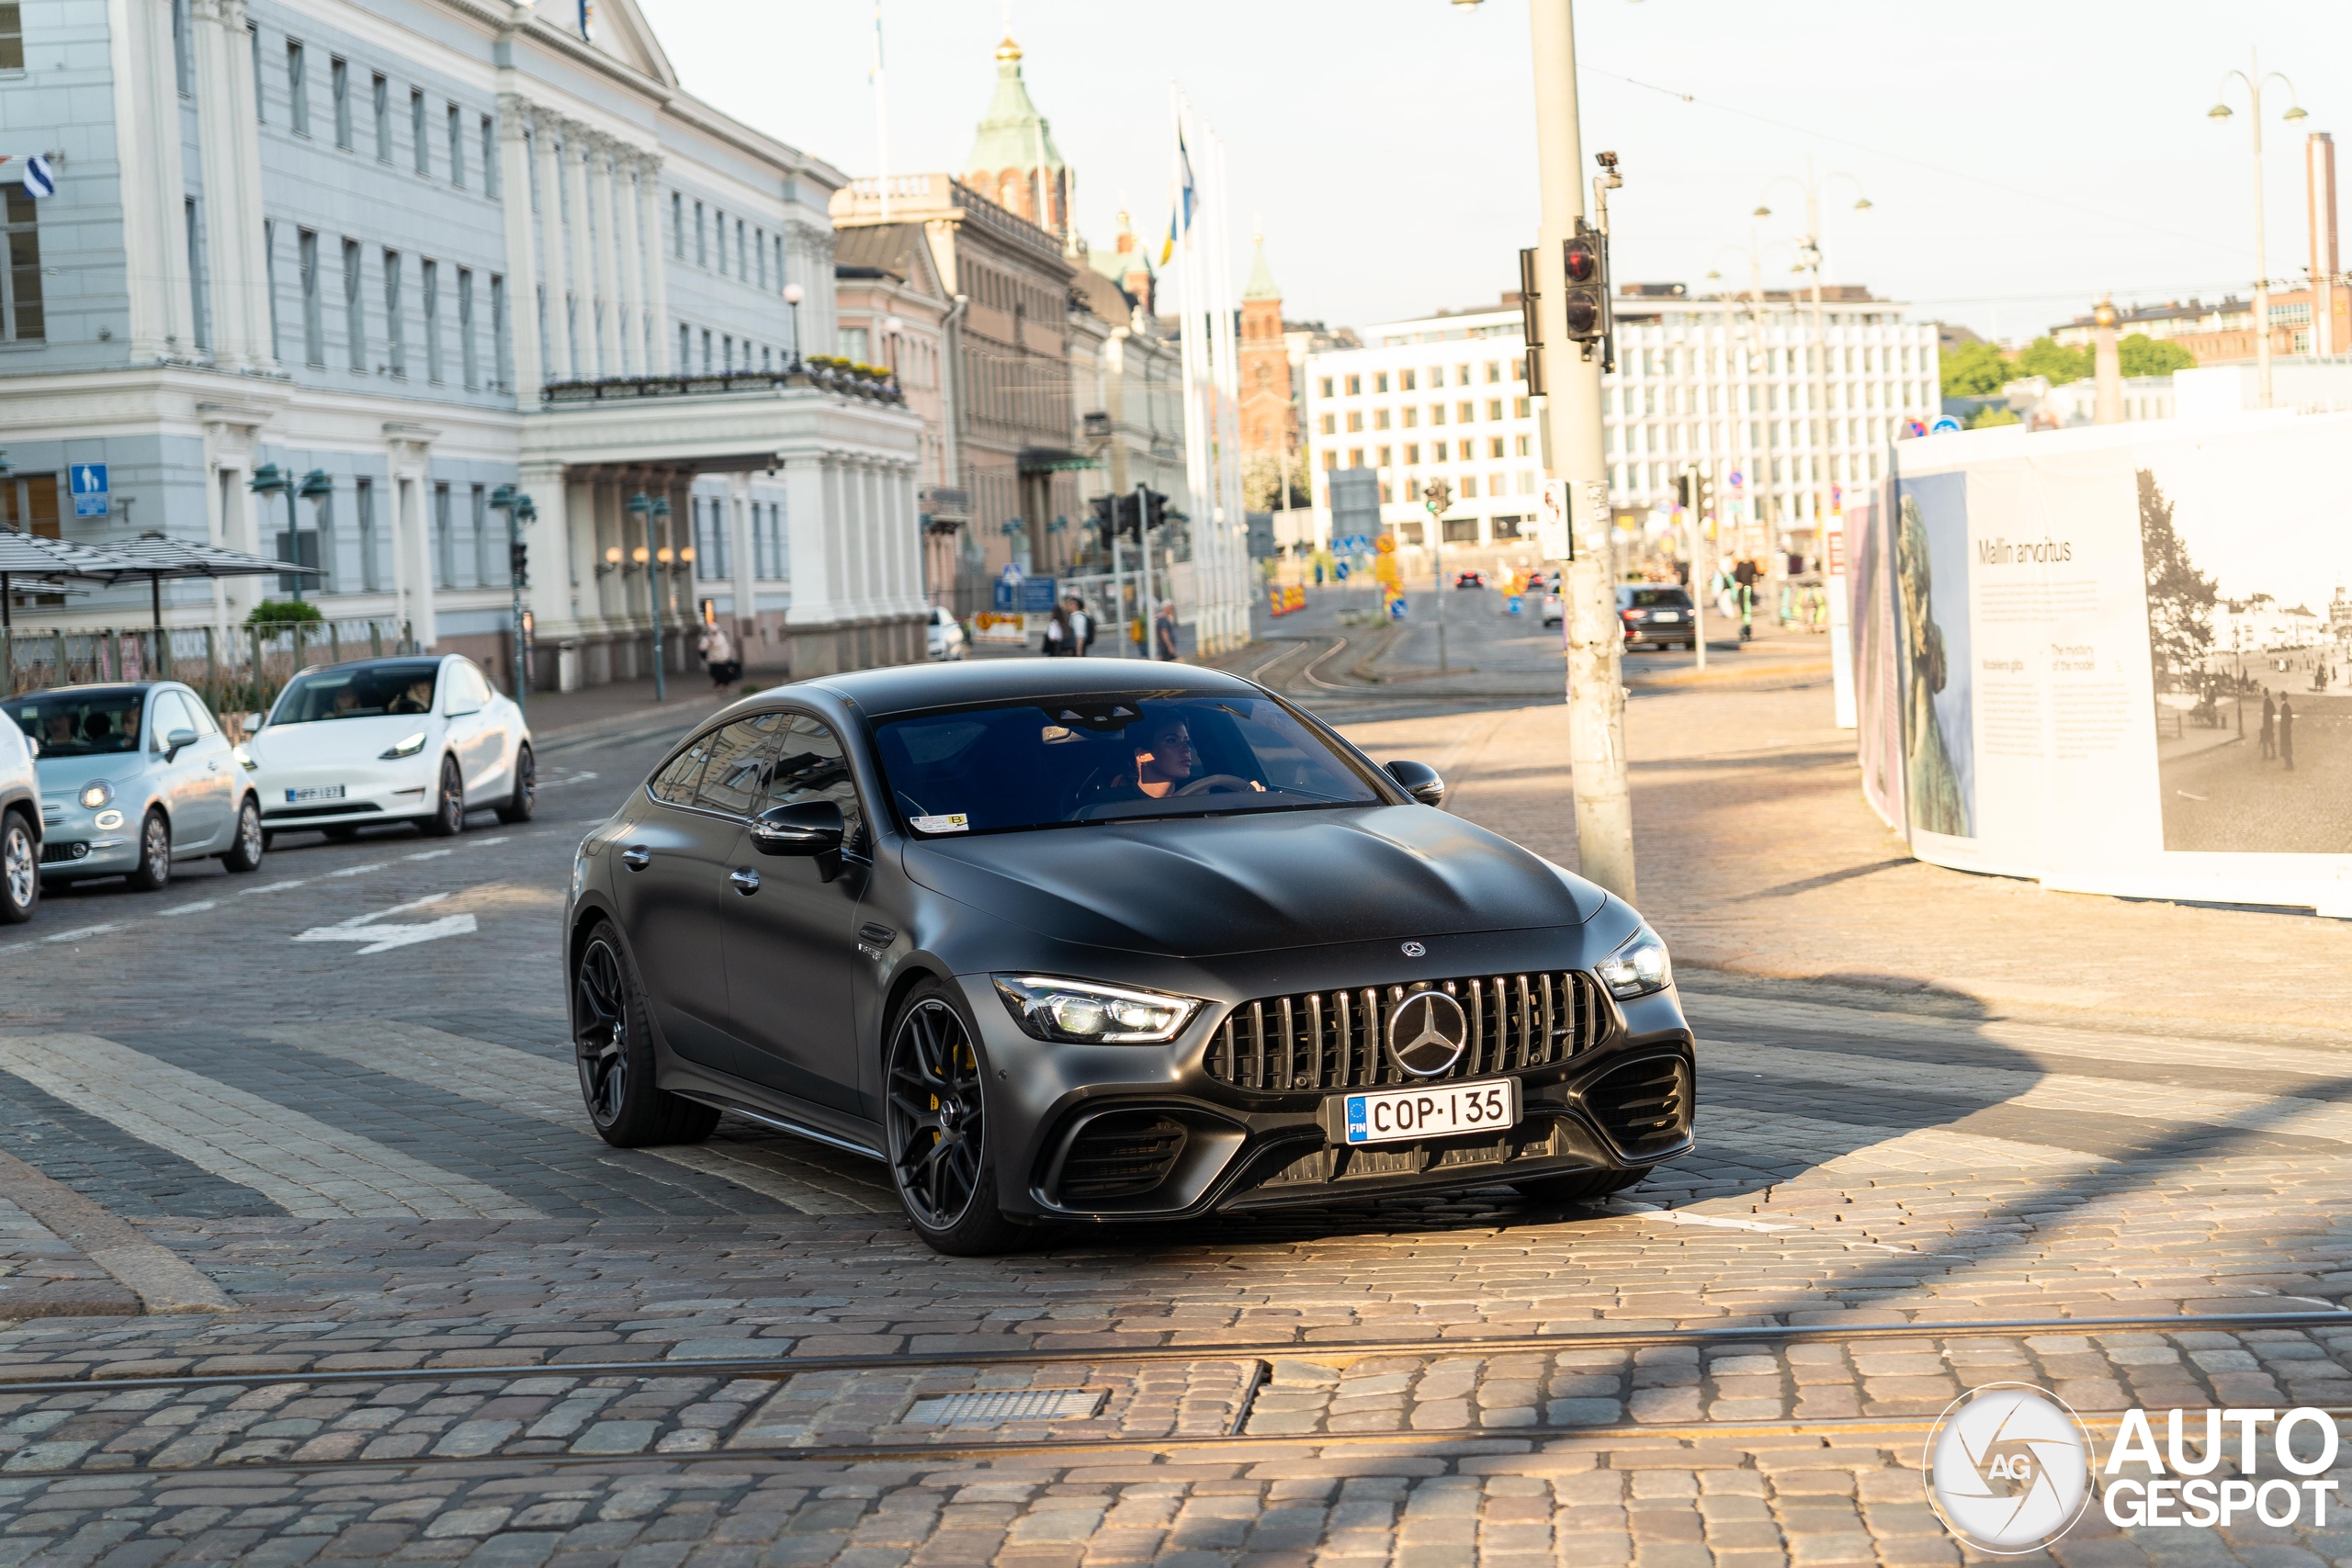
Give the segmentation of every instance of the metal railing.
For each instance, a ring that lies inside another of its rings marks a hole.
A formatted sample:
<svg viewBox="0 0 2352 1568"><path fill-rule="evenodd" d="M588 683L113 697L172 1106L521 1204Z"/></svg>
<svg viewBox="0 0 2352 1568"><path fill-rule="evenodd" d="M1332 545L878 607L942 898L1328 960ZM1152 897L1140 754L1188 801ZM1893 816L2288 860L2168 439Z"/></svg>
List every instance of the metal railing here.
<svg viewBox="0 0 2352 1568"><path fill-rule="evenodd" d="M66 684L166 679L180 681L202 694L215 713L226 716L266 708L300 669L415 650L406 626L389 617L215 627L62 629L17 627L0 636L0 694L9 695Z"/></svg>

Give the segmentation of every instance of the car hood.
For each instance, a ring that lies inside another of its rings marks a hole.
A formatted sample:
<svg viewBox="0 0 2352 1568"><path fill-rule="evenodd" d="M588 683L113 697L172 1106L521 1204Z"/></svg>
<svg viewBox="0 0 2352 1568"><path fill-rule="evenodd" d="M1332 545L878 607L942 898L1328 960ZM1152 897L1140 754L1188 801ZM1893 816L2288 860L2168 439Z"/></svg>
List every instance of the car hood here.
<svg viewBox="0 0 2352 1568"><path fill-rule="evenodd" d="M244 745L259 768L300 767L338 762L374 762L384 750L422 729L430 737L439 734L442 722L437 715L396 715L266 727Z"/></svg>
<svg viewBox="0 0 2352 1568"><path fill-rule="evenodd" d="M128 782L141 776L147 761L141 752L119 752L89 756L39 757L34 762L40 793L46 796L72 796L94 780L106 780L122 791Z"/></svg>
<svg viewBox="0 0 2352 1568"><path fill-rule="evenodd" d="M1057 940L1124 950L1200 957L1369 940L1579 924L1602 908L1602 892L1509 840L1438 809L1405 806L1105 824L915 843L904 852L908 874L927 887Z"/></svg>

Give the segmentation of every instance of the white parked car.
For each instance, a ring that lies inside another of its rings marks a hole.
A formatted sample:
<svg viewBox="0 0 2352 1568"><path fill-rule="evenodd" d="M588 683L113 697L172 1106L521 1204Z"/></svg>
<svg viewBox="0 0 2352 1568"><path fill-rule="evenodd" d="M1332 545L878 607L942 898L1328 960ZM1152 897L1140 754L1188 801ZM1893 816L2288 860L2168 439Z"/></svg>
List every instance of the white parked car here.
<svg viewBox="0 0 2352 1568"><path fill-rule="evenodd" d="M334 839L348 838L370 824L406 821L436 837L461 832L469 811L494 807L504 823L526 822L536 811L536 777L531 736L516 704L496 692L470 659L453 655L378 659L307 670L288 684L245 747L262 803L264 828L272 832L317 828Z"/></svg>
<svg viewBox="0 0 2352 1568"><path fill-rule="evenodd" d="M965 630L950 611L934 605L930 611L927 630L927 653L932 660L961 660L966 657L967 641Z"/></svg>
<svg viewBox="0 0 2352 1568"><path fill-rule="evenodd" d="M40 789L33 760L34 743L13 723L0 722L0 923L16 923L29 919L40 895L39 865L43 838Z"/></svg>

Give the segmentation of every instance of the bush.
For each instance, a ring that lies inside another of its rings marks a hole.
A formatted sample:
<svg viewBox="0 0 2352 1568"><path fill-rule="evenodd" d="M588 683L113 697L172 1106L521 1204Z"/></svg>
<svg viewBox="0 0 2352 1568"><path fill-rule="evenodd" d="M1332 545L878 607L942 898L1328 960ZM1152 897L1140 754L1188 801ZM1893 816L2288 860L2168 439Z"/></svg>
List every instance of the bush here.
<svg viewBox="0 0 2352 1568"><path fill-rule="evenodd" d="M293 623L316 624L325 619L316 603L304 600L265 599L254 606L243 623L248 626L268 626Z"/></svg>

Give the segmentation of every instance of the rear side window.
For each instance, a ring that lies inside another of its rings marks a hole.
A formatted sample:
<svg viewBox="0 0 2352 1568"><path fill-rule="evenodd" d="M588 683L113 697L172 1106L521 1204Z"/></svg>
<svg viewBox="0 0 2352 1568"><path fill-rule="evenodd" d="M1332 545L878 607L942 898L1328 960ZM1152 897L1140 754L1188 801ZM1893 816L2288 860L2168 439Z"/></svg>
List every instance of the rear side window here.
<svg viewBox="0 0 2352 1568"><path fill-rule="evenodd" d="M693 804L697 784L719 731L713 731L697 738L660 770L648 785L649 791L655 799L670 805L685 806Z"/></svg>
<svg viewBox="0 0 2352 1568"><path fill-rule="evenodd" d="M711 739L708 761L702 773L695 802L701 808L736 817L749 817L759 802L767 764L774 758L775 742L791 716L769 713L724 726Z"/></svg>

